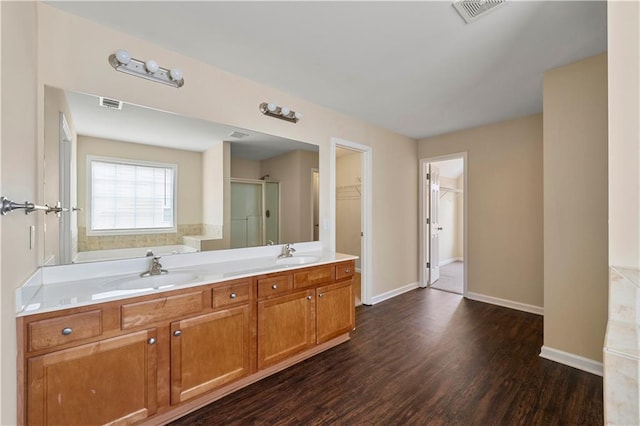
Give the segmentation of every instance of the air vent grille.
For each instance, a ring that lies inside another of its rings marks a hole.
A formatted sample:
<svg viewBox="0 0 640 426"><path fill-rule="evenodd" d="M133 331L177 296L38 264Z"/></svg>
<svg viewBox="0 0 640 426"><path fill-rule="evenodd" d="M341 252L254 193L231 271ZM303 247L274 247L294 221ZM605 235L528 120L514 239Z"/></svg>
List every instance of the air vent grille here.
<svg viewBox="0 0 640 426"><path fill-rule="evenodd" d="M466 23L470 23L492 10L494 10L501 5L505 4L506 0L462 0L453 2L454 7L462 17Z"/></svg>
<svg viewBox="0 0 640 426"><path fill-rule="evenodd" d="M121 110L123 102L121 101L103 97L100 97L100 101L99 102L100 106L108 108Z"/></svg>
<svg viewBox="0 0 640 426"><path fill-rule="evenodd" d="M249 134L243 133L238 131L234 131L228 135L231 137L236 138L242 138L250 136Z"/></svg>

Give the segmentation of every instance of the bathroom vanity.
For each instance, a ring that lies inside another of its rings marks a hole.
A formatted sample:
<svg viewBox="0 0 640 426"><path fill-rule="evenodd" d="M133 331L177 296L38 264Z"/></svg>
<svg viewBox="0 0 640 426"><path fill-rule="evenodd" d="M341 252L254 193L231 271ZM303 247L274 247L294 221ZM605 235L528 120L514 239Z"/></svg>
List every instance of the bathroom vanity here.
<svg viewBox="0 0 640 426"><path fill-rule="evenodd" d="M207 264L172 270L157 281L146 281L131 274L41 285L36 289L23 289L25 301L18 316L18 375L19 421L23 424L160 424L170 421L276 372L348 340L354 325L354 300L352 286L354 256L319 253L312 257L297 258L270 266L268 260L259 258Z"/></svg>

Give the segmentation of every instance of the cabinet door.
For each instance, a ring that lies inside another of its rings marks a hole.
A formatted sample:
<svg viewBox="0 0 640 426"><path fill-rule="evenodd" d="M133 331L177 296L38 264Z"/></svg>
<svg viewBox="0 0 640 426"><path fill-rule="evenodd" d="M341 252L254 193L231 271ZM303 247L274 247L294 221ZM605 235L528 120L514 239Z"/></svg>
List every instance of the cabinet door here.
<svg viewBox="0 0 640 426"><path fill-rule="evenodd" d="M156 387L157 367L156 330L152 329L129 334L43 355L28 360L28 378L27 401L28 405L27 424L81 425L114 423L130 424L141 420L154 414L157 408L157 392Z"/></svg>
<svg viewBox="0 0 640 426"><path fill-rule="evenodd" d="M171 323L171 403L175 404L202 394L222 385L249 374L250 368L250 308L245 305Z"/></svg>
<svg viewBox="0 0 640 426"><path fill-rule="evenodd" d="M314 290L309 290L258 302L258 369L265 368L308 348L315 344L315 311Z"/></svg>
<svg viewBox="0 0 640 426"><path fill-rule="evenodd" d="M321 343L348 332L352 330L354 326L354 318L355 312L352 287L352 280L336 284L320 287L316 290L317 294L317 343Z"/></svg>

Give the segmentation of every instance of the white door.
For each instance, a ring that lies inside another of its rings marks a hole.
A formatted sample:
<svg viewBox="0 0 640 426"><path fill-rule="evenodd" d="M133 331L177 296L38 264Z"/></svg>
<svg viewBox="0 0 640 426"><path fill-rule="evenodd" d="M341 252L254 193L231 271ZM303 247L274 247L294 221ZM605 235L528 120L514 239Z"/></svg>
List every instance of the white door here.
<svg viewBox="0 0 640 426"><path fill-rule="evenodd" d="M429 206L429 281L430 285L436 282L439 278L439 231L443 229L440 227L438 214L439 208L439 172L438 168L430 164L429 167L429 185L430 189Z"/></svg>

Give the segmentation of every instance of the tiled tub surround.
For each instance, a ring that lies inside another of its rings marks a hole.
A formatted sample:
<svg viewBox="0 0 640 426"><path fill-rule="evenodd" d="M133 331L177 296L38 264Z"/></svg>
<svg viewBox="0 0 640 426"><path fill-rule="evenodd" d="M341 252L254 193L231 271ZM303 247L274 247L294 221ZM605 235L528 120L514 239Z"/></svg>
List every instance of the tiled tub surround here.
<svg viewBox="0 0 640 426"><path fill-rule="evenodd" d="M320 242L294 244L297 251L294 257L309 256L318 257L316 262L292 266L280 265L274 263L281 252L283 246L273 246L209 252L192 253L163 257L160 261L169 274L188 274L194 278L183 284L158 288L138 288L124 289L119 287L118 283L127 278L136 278L140 273L149 270L149 258L132 259L81 264L54 266L41 268L20 287L16 291L16 311L19 316L99 303L108 301L213 283L265 273L284 271L357 258L355 256L323 251Z"/></svg>
<svg viewBox="0 0 640 426"><path fill-rule="evenodd" d="M209 231L213 237L218 233L216 228L212 225L200 224L183 224L177 226L177 232L171 233L151 233L139 234L117 235L93 236L88 236L86 232L86 227L78 227L78 251L82 252L87 251L115 249L132 248L151 246L174 245L183 244L183 236L208 234Z"/></svg>
<svg viewBox="0 0 640 426"><path fill-rule="evenodd" d="M605 423L609 425L635 425L640 424L640 287L640 271L635 269L611 267L610 272L609 299L609 318L604 347L604 395Z"/></svg>

